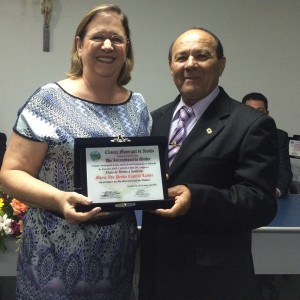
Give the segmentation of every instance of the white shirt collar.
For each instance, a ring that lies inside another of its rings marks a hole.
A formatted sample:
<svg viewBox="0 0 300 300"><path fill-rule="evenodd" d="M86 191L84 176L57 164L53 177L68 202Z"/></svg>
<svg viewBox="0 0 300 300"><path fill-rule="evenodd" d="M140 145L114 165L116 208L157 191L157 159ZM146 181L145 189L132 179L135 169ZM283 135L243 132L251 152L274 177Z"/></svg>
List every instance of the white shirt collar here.
<svg viewBox="0 0 300 300"><path fill-rule="evenodd" d="M217 86L210 94L201 100L197 102L192 106L190 107L192 108L195 115L196 120L199 120L200 118L207 108L217 96L219 93L219 87ZM181 97L180 101L175 110L173 114L173 120L178 117L178 112L181 108L182 106L186 106Z"/></svg>

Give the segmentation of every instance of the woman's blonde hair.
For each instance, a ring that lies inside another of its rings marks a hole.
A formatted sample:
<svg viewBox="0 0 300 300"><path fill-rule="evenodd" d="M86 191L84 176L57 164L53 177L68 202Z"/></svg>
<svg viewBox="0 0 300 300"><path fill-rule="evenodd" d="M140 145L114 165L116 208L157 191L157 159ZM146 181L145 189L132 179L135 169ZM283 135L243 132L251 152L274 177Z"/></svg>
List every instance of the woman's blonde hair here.
<svg viewBox="0 0 300 300"><path fill-rule="evenodd" d="M96 7L86 14L81 21L77 28L74 39L73 46L71 52L71 65L69 71L67 75L69 78L76 79L82 76L83 72L83 68L82 61L78 54L77 50L77 46L76 39L77 35L82 41L86 33L87 27L94 17L104 12L110 12L118 14L121 18L121 21L124 28L127 40L127 50L126 59L122 68L119 75L117 82L120 85L126 85L131 79L131 72L133 68L134 64L133 48L132 47L130 33L129 24L127 16L123 13L118 5L112 4L105 4Z"/></svg>

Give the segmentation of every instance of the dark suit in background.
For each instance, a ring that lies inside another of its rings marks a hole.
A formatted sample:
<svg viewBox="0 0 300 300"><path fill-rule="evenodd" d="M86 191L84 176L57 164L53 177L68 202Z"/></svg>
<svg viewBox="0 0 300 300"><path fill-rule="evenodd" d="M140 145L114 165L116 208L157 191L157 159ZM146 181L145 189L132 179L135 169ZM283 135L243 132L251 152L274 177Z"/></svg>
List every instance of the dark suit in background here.
<svg viewBox="0 0 300 300"><path fill-rule="evenodd" d="M280 129L277 129L278 138L279 158L279 170L278 174L277 187L280 191L282 195L287 194L292 181L293 175L292 171L291 170L291 164L289 154L289 140L287 132L284 131Z"/></svg>
<svg viewBox="0 0 300 300"><path fill-rule="evenodd" d="M143 212L141 238L141 262L139 292L139 300L257 300L251 245L251 230L268 224L276 214L275 190L277 177L278 163L277 132L274 120L232 99L220 87L220 92L208 107L185 139L175 159L168 170L168 187L174 187L168 191L173 195L170 190L178 189L175 205L169 210L158 210L153 213ZM200 99L210 95L212 90L217 89L215 76L220 76L218 69L225 60L221 54L216 59L214 49L215 45L209 32L202 29L195 29L186 31L173 46L175 63L170 62L173 77L179 78L178 88L184 101L193 107L187 95L198 95L198 81L201 87L203 77L208 74L208 84L203 85L203 91L211 83L211 89L202 95L199 88ZM180 100L180 94L174 101L153 112L152 136L168 136L173 113Z"/></svg>
<svg viewBox="0 0 300 300"><path fill-rule="evenodd" d="M292 181L293 175L291 168L291 165L289 153L289 140L287 132L277 128L278 141L279 157L279 166L277 183L276 194L277 197L287 194ZM268 101L265 95L257 92L252 92L245 95L242 100L242 103L251 107L267 115L269 115L268 105Z"/></svg>

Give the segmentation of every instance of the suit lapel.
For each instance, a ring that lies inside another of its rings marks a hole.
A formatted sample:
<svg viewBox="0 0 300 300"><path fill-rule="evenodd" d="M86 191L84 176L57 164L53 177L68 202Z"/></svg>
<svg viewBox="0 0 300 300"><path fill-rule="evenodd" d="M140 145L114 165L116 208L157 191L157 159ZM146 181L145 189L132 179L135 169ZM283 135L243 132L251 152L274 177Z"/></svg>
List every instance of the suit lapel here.
<svg viewBox="0 0 300 300"><path fill-rule="evenodd" d="M155 121L154 121L156 125L153 127L151 135L156 136L164 136L168 137L172 119L173 113L178 104L180 100L180 94L175 100L159 110L159 115L155 117ZM167 171L169 167L168 160L168 149L166 149L164 158L165 162L166 169Z"/></svg>
<svg viewBox="0 0 300 300"><path fill-rule="evenodd" d="M220 92L216 99L213 101L198 121L193 129L186 138L183 143L170 168L168 173L171 174L183 165L195 152L200 152L221 132L225 125L226 120L230 113L230 105L228 99L228 95L220 88Z"/></svg>

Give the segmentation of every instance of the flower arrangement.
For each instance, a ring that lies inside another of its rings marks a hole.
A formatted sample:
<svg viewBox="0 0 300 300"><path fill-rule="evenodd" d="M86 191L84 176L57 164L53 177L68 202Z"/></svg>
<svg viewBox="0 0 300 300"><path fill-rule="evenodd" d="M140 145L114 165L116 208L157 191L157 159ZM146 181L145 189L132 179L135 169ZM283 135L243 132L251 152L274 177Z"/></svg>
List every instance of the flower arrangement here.
<svg viewBox="0 0 300 300"><path fill-rule="evenodd" d="M28 208L29 207L18 200L8 195L0 190L0 251L4 253L7 249L5 243L5 239L9 236L20 237L22 233L23 225L23 220L25 213Z"/></svg>

